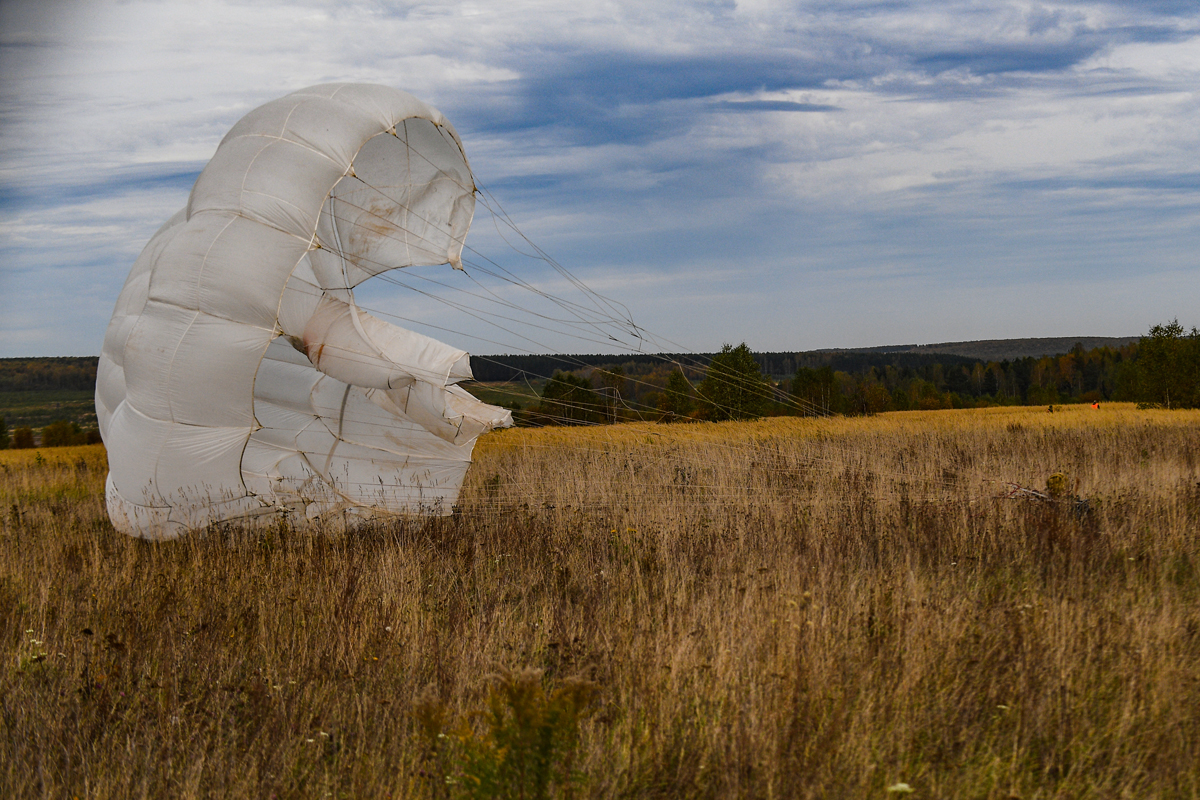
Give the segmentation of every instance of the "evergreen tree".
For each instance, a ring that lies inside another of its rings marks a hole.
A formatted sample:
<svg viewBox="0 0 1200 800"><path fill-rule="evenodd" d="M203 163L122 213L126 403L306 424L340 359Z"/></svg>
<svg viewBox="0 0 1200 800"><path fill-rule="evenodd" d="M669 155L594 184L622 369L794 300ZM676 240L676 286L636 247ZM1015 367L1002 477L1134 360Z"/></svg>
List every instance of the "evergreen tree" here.
<svg viewBox="0 0 1200 800"><path fill-rule="evenodd" d="M1165 325L1155 325L1139 343L1137 359L1137 399L1142 402L1173 408L1200 408L1200 330L1194 327L1187 335L1177 319Z"/></svg>
<svg viewBox="0 0 1200 800"><path fill-rule="evenodd" d="M556 371L548 381L543 391L542 402L534 409L543 424L583 424L600 422L603 405L600 398L592 388L589 382L571 373Z"/></svg>
<svg viewBox="0 0 1200 800"><path fill-rule="evenodd" d="M5 449L8 447L10 438L6 420L4 416L0 415L0 449Z"/></svg>
<svg viewBox="0 0 1200 800"><path fill-rule="evenodd" d="M681 368L671 371L668 378L666 388L658 407L668 421L688 416L695 407L692 394L692 385L683 372Z"/></svg>
<svg viewBox="0 0 1200 800"><path fill-rule="evenodd" d="M770 389L746 343L735 346L724 344L721 352L714 357L697 391L700 401L709 419L716 420L746 419L762 416L767 406L770 395Z"/></svg>

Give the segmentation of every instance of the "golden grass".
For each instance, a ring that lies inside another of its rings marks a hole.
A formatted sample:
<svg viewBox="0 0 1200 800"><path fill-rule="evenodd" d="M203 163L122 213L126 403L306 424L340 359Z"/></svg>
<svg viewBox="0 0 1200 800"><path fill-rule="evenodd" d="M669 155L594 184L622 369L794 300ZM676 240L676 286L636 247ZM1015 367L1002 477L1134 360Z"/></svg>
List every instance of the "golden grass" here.
<svg viewBox="0 0 1200 800"><path fill-rule="evenodd" d="M867 418L502 431L481 440L457 516L439 520L404 519L351 531L224 530L156 546L114 534L103 513L103 452L98 447L0 453L0 626L3 795L59 797L441 797L450 787L435 784L412 717L417 696L436 697L455 715L481 706L491 673L539 667L550 685L581 675L599 686L599 705L581 728L582 794L593 797L883 797L899 781L926 797L1195 797L1200 795L1200 462L1200 413L1147 411L1104 403L1099 411L1083 406L896 413ZM1058 471L1069 476L1066 500L997 499L1010 482L1039 489Z"/></svg>

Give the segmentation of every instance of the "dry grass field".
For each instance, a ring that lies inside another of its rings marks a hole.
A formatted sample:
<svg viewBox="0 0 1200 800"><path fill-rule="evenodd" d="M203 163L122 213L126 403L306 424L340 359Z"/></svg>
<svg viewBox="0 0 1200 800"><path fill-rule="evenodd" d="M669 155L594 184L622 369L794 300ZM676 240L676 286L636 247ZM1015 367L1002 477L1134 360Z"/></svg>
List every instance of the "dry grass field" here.
<svg viewBox="0 0 1200 800"><path fill-rule="evenodd" d="M100 447L0 452L0 796L57 798L374 798L478 796L526 747L547 779L524 796L774 798L1200 798L1200 412L1143 411L1106 403L1098 412L1087 406L896 413L867 418L502 431L483 438L455 517L383 521L353 530L217 529L176 542L152 545L115 534L103 513L104 453ZM1061 472L1057 497L1003 496L1017 485L1042 491Z"/></svg>

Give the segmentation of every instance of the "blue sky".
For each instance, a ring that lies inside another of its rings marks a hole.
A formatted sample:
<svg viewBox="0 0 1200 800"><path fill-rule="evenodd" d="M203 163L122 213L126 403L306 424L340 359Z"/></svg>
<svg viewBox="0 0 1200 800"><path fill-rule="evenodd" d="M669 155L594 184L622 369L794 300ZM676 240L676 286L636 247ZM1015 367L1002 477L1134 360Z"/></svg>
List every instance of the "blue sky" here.
<svg viewBox="0 0 1200 800"><path fill-rule="evenodd" d="M1131 335L1174 317L1198 325L1200 304L1200 5L1172 0L1052 3L940 0L864 2L465 2L461 3L69 2L4 0L0 13L0 356L97 354L119 287L150 234L185 202L191 184L227 129L254 106L307 85L343 80L383 83L405 89L440 108L460 131L476 174L527 236L592 288L626 305L636 322L666 341L700 352L743 340L758 351L1035 336ZM383 282L362 287L363 304L457 332L438 336L480 354L537 350L592 352L606 347L537 329L523 340L453 315L437 300ZM570 293L557 273L510 250L481 208L469 244L549 292Z"/></svg>

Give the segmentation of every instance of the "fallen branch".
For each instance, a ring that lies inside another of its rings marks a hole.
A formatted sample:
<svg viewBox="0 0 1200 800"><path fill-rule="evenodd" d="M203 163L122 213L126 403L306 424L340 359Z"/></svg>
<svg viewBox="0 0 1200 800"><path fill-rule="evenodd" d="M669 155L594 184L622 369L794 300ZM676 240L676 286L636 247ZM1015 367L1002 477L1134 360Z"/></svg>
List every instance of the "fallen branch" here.
<svg viewBox="0 0 1200 800"><path fill-rule="evenodd" d="M995 481L1011 488L1006 492L1001 494L999 499L1011 499L1021 497L1035 499L1048 502L1054 499L1048 494L1040 491L1025 487L1015 483Z"/></svg>

